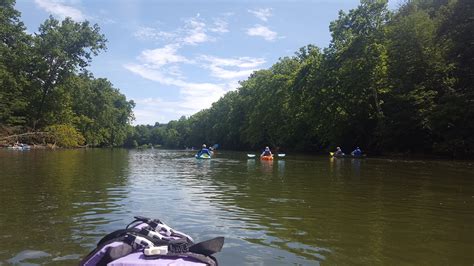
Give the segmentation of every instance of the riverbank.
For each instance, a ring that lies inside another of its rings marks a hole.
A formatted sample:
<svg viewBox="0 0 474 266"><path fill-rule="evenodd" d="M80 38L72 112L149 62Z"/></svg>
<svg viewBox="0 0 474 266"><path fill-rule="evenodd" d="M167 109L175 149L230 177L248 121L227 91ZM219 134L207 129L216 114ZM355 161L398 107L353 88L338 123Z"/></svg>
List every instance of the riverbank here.
<svg viewBox="0 0 474 266"><path fill-rule="evenodd" d="M85 139L76 129L68 125L57 125L48 127L41 131L36 131L30 128L22 127L6 127L4 126L0 128L0 147L5 147L14 149L26 145L30 146L32 148L44 149L45 148L76 148L87 147L88 145L84 145Z"/></svg>
<svg viewBox="0 0 474 266"><path fill-rule="evenodd" d="M32 131L24 128L16 127L4 127L0 127L0 148L12 148L19 144L24 144L29 145L31 149L47 149L70 148L84 148L91 147L87 144L85 145L65 146L61 145L64 141L58 141L58 139L65 139L70 135L59 131ZM362 151L370 158L392 159L415 160L474 160L474 155L466 155L440 154L413 152L394 152L390 151L384 152L376 152L368 150ZM314 155L329 155L330 149L323 149L318 151L310 152L295 151L289 150L280 150L279 153ZM145 144L134 148L141 149L170 149L158 144ZM346 153L347 154L351 153L348 149ZM240 150L244 152L248 150Z"/></svg>
<svg viewBox="0 0 474 266"><path fill-rule="evenodd" d="M52 144L34 144L20 143L16 144L16 143L11 145L7 144L0 144L0 147L5 149L20 150L40 149L56 149L61 148L56 145Z"/></svg>
<svg viewBox="0 0 474 266"><path fill-rule="evenodd" d="M16 127L18 128L12 127L9 128L5 127L0 127L0 147L4 148L19 149L25 145L29 146L29 148L38 149L56 148L59 147L55 144L53 132L41 132L29 131L22 128Z"/></svg>

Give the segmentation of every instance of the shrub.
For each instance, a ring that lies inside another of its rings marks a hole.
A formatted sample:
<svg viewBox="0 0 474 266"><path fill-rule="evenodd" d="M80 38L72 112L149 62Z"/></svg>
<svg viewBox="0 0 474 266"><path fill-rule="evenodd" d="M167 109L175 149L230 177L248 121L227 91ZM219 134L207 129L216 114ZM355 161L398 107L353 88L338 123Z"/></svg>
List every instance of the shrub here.
<svg viewBox="0 0 474 266"><path fill-rule="evenodd" d="M53 125L46 128L46 132L50 132L56 145L67 148L71 148L78 147L84 144L85 140L82 134L78 131L71 125L62 124L60 125Z"/></svg>

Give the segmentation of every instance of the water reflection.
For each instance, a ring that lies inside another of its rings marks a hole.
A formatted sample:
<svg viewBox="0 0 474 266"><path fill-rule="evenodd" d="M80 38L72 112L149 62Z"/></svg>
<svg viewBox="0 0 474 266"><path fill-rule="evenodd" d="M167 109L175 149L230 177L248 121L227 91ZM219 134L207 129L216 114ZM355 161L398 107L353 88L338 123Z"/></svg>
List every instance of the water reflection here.
<svg viewBox="0 0 474 266"><path fill-rule="evenodd" d="M284 160L278 160L278 173L280 177L283 177L285 173L285 164L286 164Z"/></svg>
<svg viewBox="0 0 474 266"><path fill-rule="evenodd" d="M361 166L362 159L358 159L354 158L352 160L351 158L352 174L353 180L360 180L360 176Z"/></svg>
<svg viewBox="0 0 474 266"><path fill-rule="evenodd" d="M331 176L335 178L339 178L341 177L343 173L342 174L341 170L345 161L345 159L344 158L340 158L330 157L329 162L330 160L330 170Z"/></svg>
<svg viewBox="0 0 474 266"><path fill-rule="evenodd" d="M273 160L261 160L261 169L262 173L267 174L271 174L273 171Z"/></svg>
<svg viewBox="0 0 474 266"><path fill-rule="evenodd" d="M256 160L254 159L247 159L247 171L254 171L256 168Z"/></svg>
<svg viewBox="0 0 474 266"><path fill-rule="evenodd" d="M17 263L70 264L89 251L103 234L122 227L136 214L159 218L194 237L198 241L221 235L227 237L223 252L217 255L222 265L262 264L266 265L287 264L313 265L322 262L326 264L424 264L467 264L473 261L472 248L473 243L474 205L474 170L465 165L360 159L328 159L324 157L294 157L272 161L248 160L243 153L221 152L211 160L195 160L193 151L167 151L154 149L141 151L107 150L67 151L13 156L1 154L0 200L5 203L0 213L2 240L0 244L0 263Z"/></svg>
<svg viewBox="0 0 474 266"><path fill-rule="evenodd" d="M3 206L0 215L0 232L9 232L1 237L0 250L8 251L0 255L0 265L2 259L9 259L12 264L33 261L37 263L42 263L62 257L75 262L87 249L82 246L88 244L84 237L88 235L99 236L108 229L100 232L99 226L108 223L114 216L107 215L122 207L117 202L125 195L112 193L107 190L110 186L117 188L121 186L124 176L123 172L127 165L126 154L118 151L102 150L71 150L49 151L34 150L14 157L3 158L1 166L2 172L0 180L0 202L9 204ZM34 246L36 250L25 250ZM8 172L8 177L2 174Z"/></svg>
<svg viewBox="0 0 474 266"><path fill-rule="evenodd" d="M19 253L12 258L7 260L7 263L14 265L23 264L27 261L29 261L43 258L52 256L51 255L51 254L41 251L29 250L24 250Z"/></svg>

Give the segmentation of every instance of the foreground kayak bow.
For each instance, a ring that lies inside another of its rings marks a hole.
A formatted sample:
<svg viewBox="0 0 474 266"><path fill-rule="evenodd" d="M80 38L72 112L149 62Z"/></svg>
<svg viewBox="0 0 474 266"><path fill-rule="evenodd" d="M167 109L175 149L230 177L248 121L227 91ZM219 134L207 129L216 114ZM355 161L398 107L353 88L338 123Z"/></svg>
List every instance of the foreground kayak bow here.
<svg viewBox="0 0 474 266"><path fill-rule="evenodd" d="M198 243L194 243L191 237L185 234L175 230L158 219L152 219L140 216L136 216L134 221L125 228L112 232L101 239L94 250L81 261L80 266L99 266L103 265L112 266L125 265L129 266L148 265L202 265L203 263L207 265L217 265L217 261L212 255L222 250L224 242L224 237L218 237Z"/></svg>

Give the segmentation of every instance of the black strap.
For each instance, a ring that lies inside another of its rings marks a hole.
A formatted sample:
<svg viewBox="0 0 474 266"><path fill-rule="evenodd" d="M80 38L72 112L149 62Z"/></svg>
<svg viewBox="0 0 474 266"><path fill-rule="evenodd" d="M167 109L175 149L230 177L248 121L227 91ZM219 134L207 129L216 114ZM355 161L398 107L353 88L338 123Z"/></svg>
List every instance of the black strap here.
<svg viewBox="0 0 474 266"><path fill-rule="evenodd" d="M108 241L113 240L122 237L126 234L129 229L120 229L115 231L111 233L110 233L105 236L97 243L97 247L102 246L106 242L110 242Z"/></svg>
<svg viewBox="0 0 474 266"><path fill-rule="evenodd" d="M163 257L166 258L192 258L211 266L217 266L218 264L216 259L212 256L208 256L191 252L181 253L171 253L169 252L168 254L164 255L144 256L145 259L150 260L158 259Z"/></svg>
<svg viewBox="0 0 474 266"><path fill-rule="evenodd" d="M167 238L161 239L153 238L148 236L148 229L144 228L140 229L134 228L130 228L126 229L120 229L113 232L105 236L98 242L97 247L102 246L106 242L110 242L111 240L115 240L123 237L127 235L127 234L131 234L143 237L152 242L155 246L166 245L168 244L170 240L166 239Z"/></svg>
<svg viewBox="0 0 474 266"><path fill-rule="evenodd" d="M158 219L153 219L141 216L134 216L135 220L127 226L127 228L132 224L136 222L141 222L146 223L154 229L161 223L163 223Z"/></svg>

